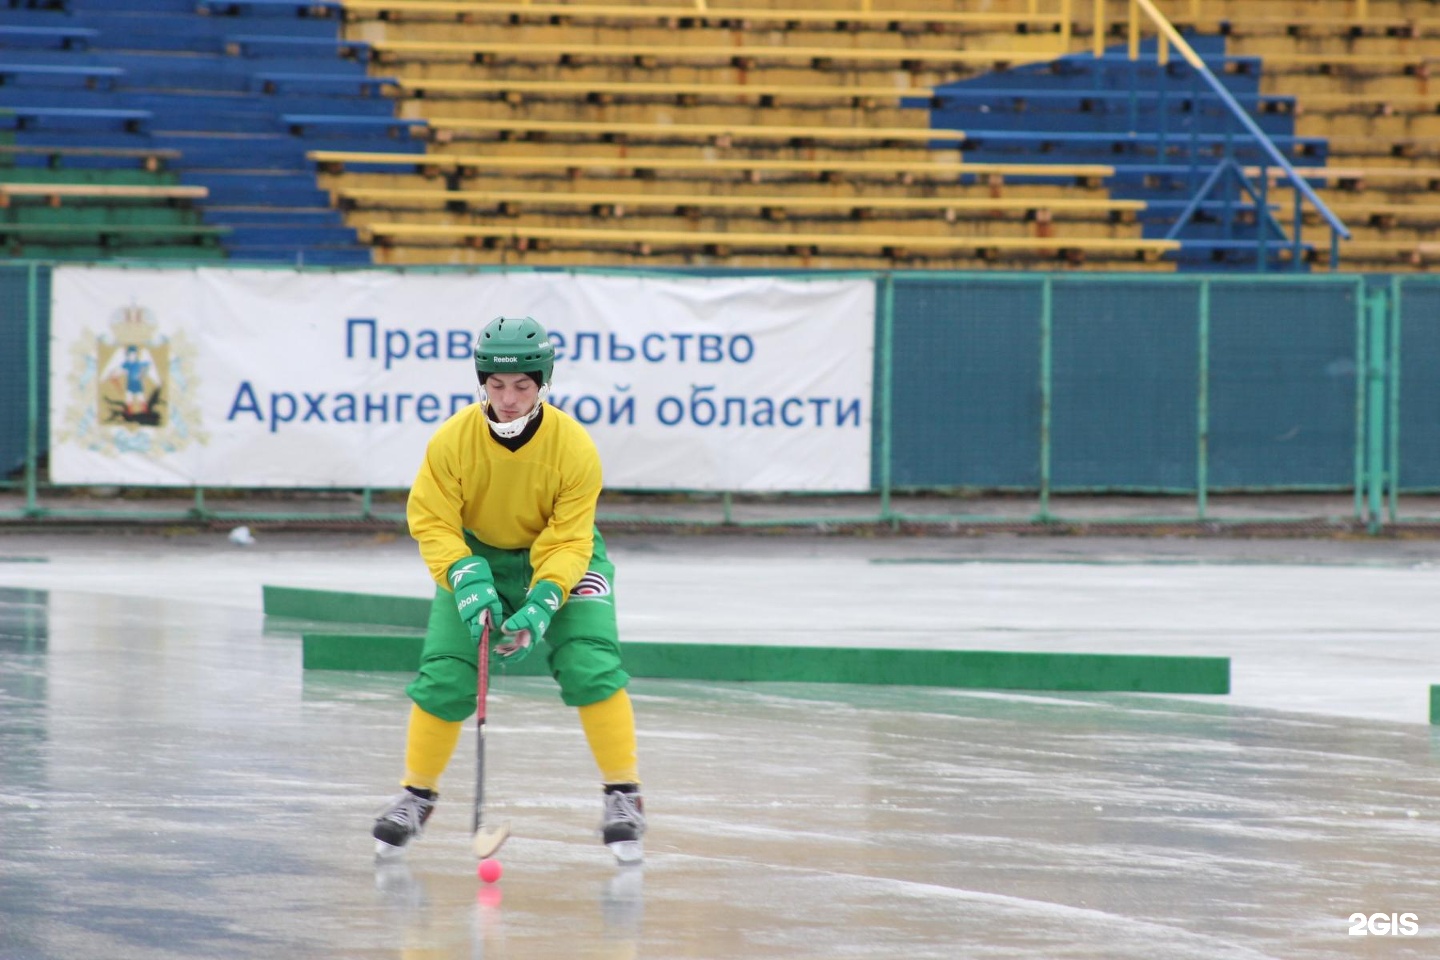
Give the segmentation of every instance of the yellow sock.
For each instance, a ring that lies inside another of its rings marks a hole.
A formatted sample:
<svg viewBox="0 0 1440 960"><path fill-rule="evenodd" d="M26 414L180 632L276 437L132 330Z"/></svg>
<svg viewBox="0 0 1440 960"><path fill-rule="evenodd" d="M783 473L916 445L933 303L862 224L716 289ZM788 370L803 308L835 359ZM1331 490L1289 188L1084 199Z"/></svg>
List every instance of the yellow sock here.
<svg viewBox="0 0 1440 960"><path fill-rule="evenodd" d="M445 721L412 704L408 727L405 764L407 768L401 785L438 791L438 784L457 744L464 723Z"/></svg>
<svg viewBox="0 0 1440 960"><path fill-rule="evenodd" d="M634 713L632 704L625 689L621 689L605 700L579 708L580 719L585 735L600 771L604 783L639 782Z"/></svg>

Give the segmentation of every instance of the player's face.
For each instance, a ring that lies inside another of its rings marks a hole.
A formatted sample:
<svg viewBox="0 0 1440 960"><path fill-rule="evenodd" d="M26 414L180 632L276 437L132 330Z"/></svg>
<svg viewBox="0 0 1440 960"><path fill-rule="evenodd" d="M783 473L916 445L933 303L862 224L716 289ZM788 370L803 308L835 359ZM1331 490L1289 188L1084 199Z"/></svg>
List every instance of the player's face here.
<svg viewBox="0 0 1440 960"><path fill-rule="evenodd" d="M485 381L485 390L491 406L498 422L506 423L527 415L534 408L539 388L534 379L526 373L514 374L490 374Z"/></svg>

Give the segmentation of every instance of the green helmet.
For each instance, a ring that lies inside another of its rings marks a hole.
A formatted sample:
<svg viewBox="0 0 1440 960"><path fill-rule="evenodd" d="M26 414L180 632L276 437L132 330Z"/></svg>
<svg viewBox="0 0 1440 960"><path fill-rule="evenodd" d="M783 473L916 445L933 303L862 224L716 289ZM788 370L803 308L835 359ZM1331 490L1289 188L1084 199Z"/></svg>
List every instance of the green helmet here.
<svg viewBox="0 0 1440 960"><path fill-rule="evenodd" d="M477 374L482 384L488 375L496 373L538 373L541 386L550 384L553 371L555 351L544 328L531 317L514 318L498 317L487 324L480 333L473 353Z"/></svg>

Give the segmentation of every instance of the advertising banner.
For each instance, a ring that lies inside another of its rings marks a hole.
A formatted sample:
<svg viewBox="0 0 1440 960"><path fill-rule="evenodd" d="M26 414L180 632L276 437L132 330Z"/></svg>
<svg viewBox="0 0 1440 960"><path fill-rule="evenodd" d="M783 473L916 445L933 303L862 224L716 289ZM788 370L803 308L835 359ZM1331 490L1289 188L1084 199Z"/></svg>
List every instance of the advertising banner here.
<svg viewBox="0 0 1440 960"><path fill-rule="evenodd" d="M59 267L52 283L50 472L53 483L223 487L402 488L410 486L431 432L452 413L478 398L472 351L477 332L495 316L531 316L546 326L558 350L551 402L583 422L601 451L607 488L636 490L859 491L870 487L875 284L867 279L669 278L552 273L407 274L398 272Z"/></svg>

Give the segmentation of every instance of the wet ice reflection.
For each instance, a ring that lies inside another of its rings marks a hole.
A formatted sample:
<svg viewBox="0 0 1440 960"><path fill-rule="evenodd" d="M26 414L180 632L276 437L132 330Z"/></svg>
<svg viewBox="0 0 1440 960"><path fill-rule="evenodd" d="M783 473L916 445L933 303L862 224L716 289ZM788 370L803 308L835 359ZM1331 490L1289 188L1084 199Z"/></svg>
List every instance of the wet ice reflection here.
<svg viewBox="0 0 1440 960"><path fill-rule="evenodd" d="M1298 958L1435 956L1440 935L1440 795L1435 744L1427 727L1235 707L1223 698L1009 694L919 689L636 681L635 696L652 832L644 871L616 871L594 833L601 806L579 727L547 679L497 679L488 747L491 800L517 834L501 853L506 877L493 889L477 884L467 838L471 732L467 729L430 831L404 862L376 870L368 822L394 789L404 732L403 676L302 672L296 636L265 628L259 615L185 601L0 590L0 810L8 840L0 849L0 957L33 960L81 957L670 958ZM1348 937L1348 915L1360 912L1417 912L1420 934L1379 940Z"/></svg>

